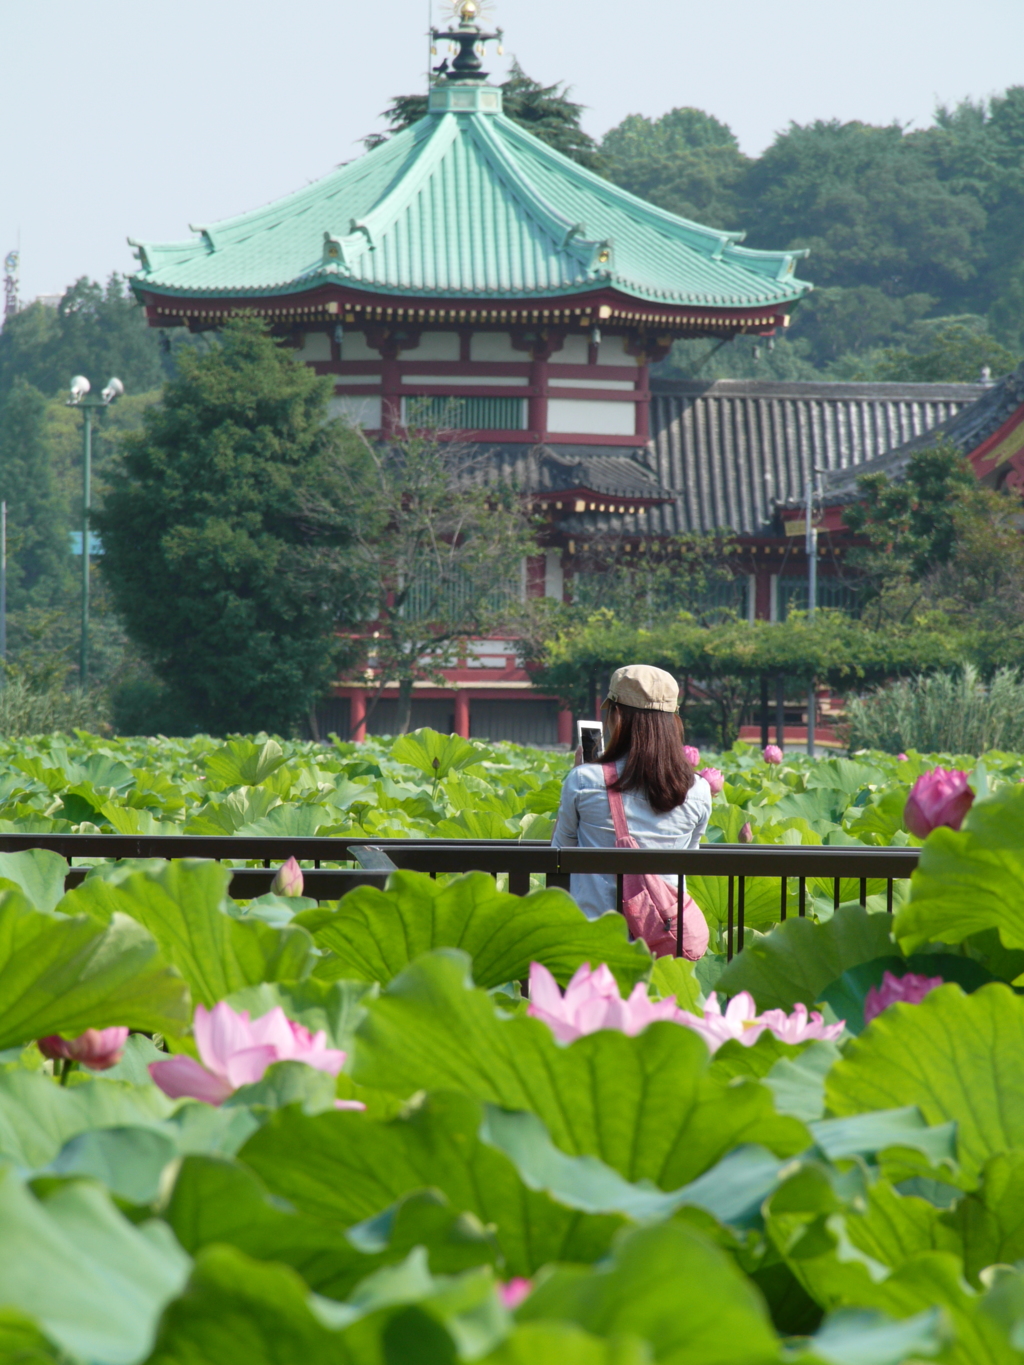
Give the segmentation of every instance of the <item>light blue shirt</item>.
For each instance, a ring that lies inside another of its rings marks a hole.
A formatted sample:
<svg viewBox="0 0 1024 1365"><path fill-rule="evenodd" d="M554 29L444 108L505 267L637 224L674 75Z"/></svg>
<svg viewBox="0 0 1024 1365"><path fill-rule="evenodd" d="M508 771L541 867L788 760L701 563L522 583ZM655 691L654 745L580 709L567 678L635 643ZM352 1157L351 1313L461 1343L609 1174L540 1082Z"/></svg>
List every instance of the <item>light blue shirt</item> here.
<svg viewBox="0 0 1024 1365"><path fill-rule="evenodd" d="M615 848L616 838L602 768L600 764L585 764L572 769L563 783L558 817L551 841L554 846L569 847ZM690 849L698 846L707 826L711 811L712 795L706 780L697 776L683 803L668 812L656 813L641 792L635 791L621 793L630 834L641 847L665 849ZM574 874L571 878L571 894L589 919L615 909L616 881L614 874ZM667 876L663 879L675 889L678 878ZM620 774L625 760L620 760L616 765Z"/></svg>

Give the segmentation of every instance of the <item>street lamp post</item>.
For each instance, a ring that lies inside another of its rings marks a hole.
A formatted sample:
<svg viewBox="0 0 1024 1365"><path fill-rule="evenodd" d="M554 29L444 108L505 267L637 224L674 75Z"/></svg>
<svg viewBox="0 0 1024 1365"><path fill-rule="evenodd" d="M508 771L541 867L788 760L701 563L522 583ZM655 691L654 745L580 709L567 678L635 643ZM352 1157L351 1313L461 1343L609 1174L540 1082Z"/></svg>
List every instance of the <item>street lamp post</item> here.
<svg viewBox="0 0 1024 1365"><path fill-rule="evenodd" d="M89 548L91 497L91 462L92 410L106 408L124 393L124 386L118 378L111 378L99 398L88 398L91 386L87 378L80 375L72 379L70 387L71 396L67 405L83 409L83 495L82 518L82 606L80 664L80 686L84 688L88 685L89 639L89 593L90 563Z"/></svg>
<svg viewBox="0 0 1024 1365"><path fill-rule="evenodd" d="M806 540L805 544L808 566L808 621L813 621L817 604L817 529L813 520L813 474L809 474L806 483ZM813 757L815 750L816 708L816 696L815 683L813 678L809 684L807 703L807 753Z"/></svg>

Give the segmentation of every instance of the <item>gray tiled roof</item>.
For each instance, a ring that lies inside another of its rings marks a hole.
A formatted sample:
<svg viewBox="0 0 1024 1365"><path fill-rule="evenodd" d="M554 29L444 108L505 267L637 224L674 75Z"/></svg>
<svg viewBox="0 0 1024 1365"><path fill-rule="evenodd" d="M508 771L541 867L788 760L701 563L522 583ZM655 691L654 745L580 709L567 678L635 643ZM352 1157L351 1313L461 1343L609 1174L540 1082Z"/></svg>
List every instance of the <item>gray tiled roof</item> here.
<svg viewBox="0 0 1024 1365"><path fill-rule="evenodd" d="M496 481L513 483L527 492L548 494L578 488L585 488L617 498L665 499L674 502L674 492L660 483L653 469L651 453L647 449L623 450L607 446L501 444L494 447L487 461L488 477Z"/></svg>
<svg viewBox="0 0 1024 1365"><path fill-rule="evenodd" d="M950 419L987 392L981 385L953 384L837 383L722 380L711 382L654 380L651 421L657 477L679 494L675 508L653 508L644 519L651 531L707 531L726 526L741 534L771 533L774 508L802 498L807 476L817 467L829 471L859 470L865 463Z"/></svg>
<svg viewBox="0 0 1024 1365"><path fill-rule="evenodd" d="M841 479L875 466L887 452L907 449L906 442L968 417L996 391L974 384L837 383L724 380L708 382L652 380L651 446L632 450L605 446L500 444L487 451L485 477L539 493L584 486L617 498L666 497L666 503L623 516L595 513L574 515L559 520L565 533L583 536L612 530L632 534L707 532L726 527L741 535L773 534L776 508L802 499L807 475L818 467Z"/></svg>
<svg viewBox="0 0 1024 1365"><path fill-rule="evenodd" d="M915 452L932 444L941 437L950 441L966 455L978 447L1003 425L1024 402L1024 363L1018 369L995 384L982 389L975 401L921 435L886 451L855 471L837 471L823 480L825 502L845 502L856 495L856 477L866 473L886 473L892 478L900 475Z"/></svg>

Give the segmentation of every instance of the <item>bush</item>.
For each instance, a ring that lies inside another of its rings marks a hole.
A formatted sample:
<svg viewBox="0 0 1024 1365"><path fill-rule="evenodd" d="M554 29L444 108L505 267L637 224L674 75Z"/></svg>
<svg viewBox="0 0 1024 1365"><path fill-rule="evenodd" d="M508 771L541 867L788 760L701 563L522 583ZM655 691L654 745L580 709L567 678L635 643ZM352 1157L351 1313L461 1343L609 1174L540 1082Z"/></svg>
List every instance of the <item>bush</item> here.
<svg viewBox="0 0 1024 1365"><path fill-rule="evenodd" d="M165 735L170 736L193 736L200 728L184 703L177 699L167 686L151 676L135 675L123 680L111 693L111 706L114 729L118 735L133 736Z"/></svg>
<svg viewBox="0 0 1024 1365"><path fill-rule="evenodd" d="M24 678L13 676L5 679L0 687L0 736L15 737L81 729L95 731L109 728L106 703L101 693L56 684L44 689L33 688Z"/></svg>
<svg viewBox="0 0 1024 1365"><path fill-rule="evenodd" d="M924 753L942 752L979 754L989 749L1012 750L1024 746L1024 682L1014 668L1000 668L987 685L981 681L977 668L968 664L960 671L939 673L891 682L863 698L851 700L846 708L851 725L850 748L873 748L895 753L914 749Z"/></svg>

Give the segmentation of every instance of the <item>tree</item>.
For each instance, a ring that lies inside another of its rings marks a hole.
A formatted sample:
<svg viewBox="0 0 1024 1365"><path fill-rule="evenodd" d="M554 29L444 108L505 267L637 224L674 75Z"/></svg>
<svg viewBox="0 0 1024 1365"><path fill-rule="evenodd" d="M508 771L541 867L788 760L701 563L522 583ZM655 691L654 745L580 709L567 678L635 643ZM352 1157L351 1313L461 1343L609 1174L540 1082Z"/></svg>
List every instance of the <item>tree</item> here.
<svg viewBox="0 0 1024 1365"><path fill-rule="evenodd" d="M70 526L69 507L58 489L46 436L46 401L43 394L19 377L0 403L0 498L7 502L8 534L8 606L14 613L30 605L49 605L66 587L70 563L68 533Z"/></svg>
<svg viewBox="0 0 1024 1365"><path fill-rule="evenodd" d="M535 684L554 692L579 711L587 705L586 685L588 677L607 677L615 668L641 660L666 670L707 699L701 708L717 733L717 741L728 748L738 732L744 714L754 699L760 677L780 675L805 685L814 678L840 688L960 664L969 654L972 639L939 611L921 612L905 622L888 622L880 629L838 611L821 609L811 622L804 613L793 613L783 622L727 620L705 627L685 614L638 626L634 620L604 609L583 620L567 617L550 633L536 654Z"/></svg>
<svg viewBox="0 0 1024 1365"><path fill-rule="evenodd" d="M927 328L930 336L922 349L890 348L883 349L873 364L862 366L858 378L921 383L952 382L976 383L983 374L998 378L1012 371L1018 363L1018 357L988 334L984 319L949 319L943 326Z"/></svg>
<svg viewBox="0 0 1024 1365"><path fill-rule="evenodd" d="M534 80L523 71L517 60L513 60L509 78L501 84L505 115L557 150L599 174L604 170L603 160L594 139L583 130L580 122L584 107L568 99L568 88L561 82L545 86ZM384 143L392 136L422 119L427 114L427 95L396 96L382 115L388 122L388 132L370 135L362 141L370 149Z"/></svg>
<svg viewBox="0 0 1024 1365"><path fill-rule="evenodd" d="M43 394L18 376L0 403L0 498L7 503L7 663L33 687L61 685L72 667L72 655L78 640L78 618L72 602L73 589L68 535L71 525L67 495L58 482L49 432L48 405Z"/></svg>
<svg viewBox="0 0 1024 1365"><path fill-rule="evenodd" d="M399 690L398 733L409 730L414 683L421 680L447 686L441 670L454 664L469 638L523 629L523 557L537 552L530 517L518 493L510 487L483 483L488 456L428 428L379 445L365 442L368 476L360 489L361 513L356 535L376 593L376 619L369 613L374 629L359 636L378 686L367 710L370 715L385 685L397 681Z"/></svg>
<svg viewBox="0 0 1024 1365"><path fill-rule="evenodd" d="M957 519L966 500L970 500L979 488L972 469L957 448L949 442L940 442L913 454L899 483L882 474L862 475L857 481L860 500L844 511L844 522L851 531L868 539L871 548L853 560L865 573L876 594L896 577L907 576L917 581L953 553L957 537Z"/></svg>
<svg viewBox="0 0 1024 1365"><path fill-rule="evenodd" d="M599 147L611 178L631 192L670 211L714 227L735 229L741 215L739 195L749 164L729 126L695 108L675 108L656 120L633 114L605 134Z"/></svg>
<svg viewBox="0 0 1024 1365"><path fill-rule="evenodd" d="M104 288L84 276L66 291L56 309L36 301L16 314L0 330L0 397L21 376L49 397L65 393L74 374L86 374L97 392L113 374L122 379L129 393L138 394L157 388L166 376L158 333L150 329L126 279L114 273Z"/></svg>
<svg viewBox="0 0 1024 1365"><path fill-rule="evenodd" d="M970 657L987 672L999 664L1018 666L1024 637L1024 538L1021 534L1022 499L1016 490L995 491L978 483L968 463L951 443L941 443L914 454L900 484L883 475L865 476L859 482L865 500L845 513L846 524L869 540L869 548L858 553L854 561L866 577L869 600L868 623L881 629L930 613L943 615L953 632L970 641Z"/></svg>
<svg viewBox="0 0 1024 1365"><path fill-rule="evenodd" d="M132 640L196 725L216 733L266 728L287 734L324 692L349 654L337 628L358 620L364 609L364 589L350 548L354 529L350 484L358 475L363 450L340 423L326 421L331 384L292 359L254 320L240 320L225 327L222 347L203 355L183 353L180 378L166 384L162 405L146 410L141 431L125 434L104 509L94 517L106 548L102 569ZM312 499L320 510L314 519L305 510Z"/></svg>
<svg viewBox="0 0 1024 1365"><path fill-rule="evenodd" d="M862 124L819 121L807 126L791 125L753 165L745 183L751 246L804 246L812 249L816 283L825 286L874 285L892 294L927 293L940 298L953 296L977 273L978 240L986 225L985 211L974 194L942 179L919 141L896 125L882 128Z"/></svg>

